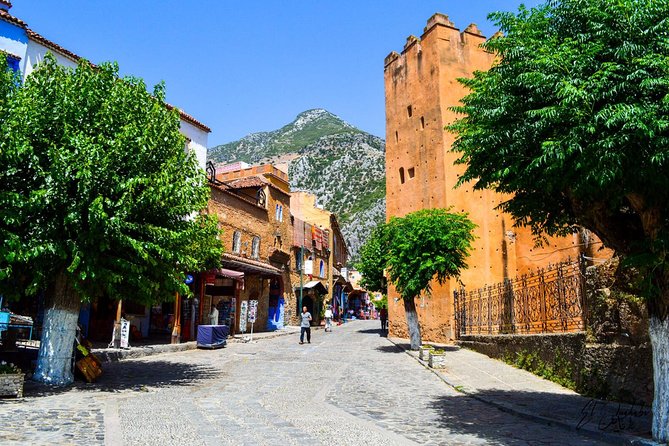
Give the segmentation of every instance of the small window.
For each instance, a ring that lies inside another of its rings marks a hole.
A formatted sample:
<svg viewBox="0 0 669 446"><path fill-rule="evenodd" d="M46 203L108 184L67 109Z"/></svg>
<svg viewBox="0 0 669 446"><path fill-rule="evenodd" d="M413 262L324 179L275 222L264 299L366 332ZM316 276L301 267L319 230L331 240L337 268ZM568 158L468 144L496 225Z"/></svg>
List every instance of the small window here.
<svg viewBox="0 0 669 446"><path fill-rule="evenodd" d="M399 140L399 135L397 130L395 133L395 140L397 144Z"/></svg>
<svg viewBox="0 0 669 446"><path fill-rule="evenodd" d="M20 71L20 59L14 57L8 56L7 57L8 68L17 73Z"/></svg>
<svg viewBox="0 0 669 446"><path fill-rule="evenodd" d="M399 170L400 182L402 184L406 183L405 182L404 168L400 168Z"/></svg>
<svg viewBox="0 0 669 446"><path fill-rule="evenodd" d="M424 129L425 127L425 121L423 116L422 115L420 119L421 125L421 129Z"/></svg>
<svg viewBox="0 0 669 446"><path fill-rule="evenodd" d="M283 205L280 205L279 214L279 222L283 222Z"/></svg>
<svg viewBox="0 0 669 446"><path fill-rule="evenodd" d="M275 206L275 220L279 221L279 206L277 203Z"/></svg>
<svg viewBox="0 0 669 446"><path fill-rule="evenodd" d="M415 174L415 168L411 167L413 168L409 168L407 172L410 179L414 178Z"/></svg>
<svg viewBox="0 0 669 446"><path fill-rule="evenodd" d="M412 117L413 109L412 111L412 107L410 104L407 108L408 117L410 118Z"/></svg>
<svg viewBox="0 0 669 446"><path fill-rule="evenodd" d="M253 259L257 259L259 258L260 248L260 237L256 236L254 236L252 242L252 257Z"/></svg>
<svg viewBox="0 0 669 446"><path fill-rule="evenodd" d="M321 278L324 278L325 276L325 264L323 260L320 260L319 267L319 274Z"/></svg>
<svg viewBox="0 0 669 446"><path fill-rule="evenodd" d="M238 230L233 233L233 242L232 249L233 253L239 253L241 248L241 234Z"/></svg>

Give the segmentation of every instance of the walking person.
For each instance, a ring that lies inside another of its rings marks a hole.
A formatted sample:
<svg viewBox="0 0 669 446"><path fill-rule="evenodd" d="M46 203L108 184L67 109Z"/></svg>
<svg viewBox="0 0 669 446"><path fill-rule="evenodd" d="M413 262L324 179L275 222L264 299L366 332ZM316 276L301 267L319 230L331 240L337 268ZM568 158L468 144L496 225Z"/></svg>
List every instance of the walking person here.
<svg viewBox="0 0 669 446"><path fill-rule="evenodd" d="M387 331L387 326L388 310L385 308L381 308L379 311L379 316L381 323L381 328L383 332Z"/></svg>
<svg viewBox="0 0 669 446"><path fill-rule="evenodd" d="M300 340L299 344L304 344L304 337L306 332L307 342L310 343L311 336L311 332L310 323L312 321L312 317L305 305L302 310L301 317L301 331Z"/></svg>
<svg viewBox="0 0 669 446"><path fill-rule="evenodd" d="M325 331L327 332L331 332L332 327L332 323L333 313L330 306L328 305L324 313L325 323Z"/></svg>

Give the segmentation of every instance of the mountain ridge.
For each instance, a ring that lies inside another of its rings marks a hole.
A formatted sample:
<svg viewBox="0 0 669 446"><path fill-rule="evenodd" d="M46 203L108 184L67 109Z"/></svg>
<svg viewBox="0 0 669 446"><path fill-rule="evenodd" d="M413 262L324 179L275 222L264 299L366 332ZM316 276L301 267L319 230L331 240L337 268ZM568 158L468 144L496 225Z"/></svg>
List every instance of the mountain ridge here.
<svg viewBox="0 0 669 446"><path fill-rule="evenodd" d="M385 143L383 139L363 131L324 109L311 109L301 113L291 122L276 130L252 133L238 140L210 148L207 155L211 161L228 163L242 161L253 164L264 163L287 163L291 188L316 195L318 205L337 215L343 233L348 243L352 261L356 261L359 248L375 226L385 221Z"/></svg>

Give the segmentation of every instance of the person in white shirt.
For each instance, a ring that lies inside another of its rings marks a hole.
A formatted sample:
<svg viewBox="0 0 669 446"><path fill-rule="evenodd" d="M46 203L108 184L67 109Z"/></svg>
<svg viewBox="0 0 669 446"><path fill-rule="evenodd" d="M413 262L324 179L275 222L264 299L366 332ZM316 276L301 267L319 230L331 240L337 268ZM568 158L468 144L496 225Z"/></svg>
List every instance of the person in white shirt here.
<svg viewBox="0 0 669 446"><path fill-rule="evenodd" d="M326 309L324 314L325 320L325 330L326 332L330 331L331 333L332 325L332 321L333 313L330 306L328 305Z"/></svg>

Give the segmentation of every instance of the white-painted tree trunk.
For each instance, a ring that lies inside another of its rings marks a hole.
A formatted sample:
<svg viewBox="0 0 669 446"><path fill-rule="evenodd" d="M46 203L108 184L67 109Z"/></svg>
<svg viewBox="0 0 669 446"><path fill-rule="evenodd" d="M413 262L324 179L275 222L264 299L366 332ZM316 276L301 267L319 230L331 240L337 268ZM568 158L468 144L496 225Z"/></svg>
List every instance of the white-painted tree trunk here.
<svg viewBox="0 0 669 446"><path fill-rule="evenodd" d="M51 308L46 310L36 370L33 379L40 382L53 385L64 386L72 383L74 379L72 365L73 344L76 333L76 326L78 318L78 311L55 308Z"/></svg>
<svg viewBox="0 0 669 446"><path fill-rule="evenodd" d="M415 305L414 297L409 298L403 298L408 328L409 329L410 341L411 350L418 350L421 344L421 335L419 322Z"/></svg>
<svg viewBox="0 0 669 446"><path fill-rule="evenodd" d="M56 275L53 285L47 290L45 314L40 347L36 369L33 379L50 385L63 386L70 384L74 381L72 366L72 356L80 305L79 297L69 284L68 279L64 272Z"/></svg>
<svg viewBox="0 0 669 446"><path fill-rule="evenodd" d="M669 443L669 317L663 318L651 315L649 327L649 331L653 354L654 388L653 415L652 433L654 439L662 444Z"/></svg>

